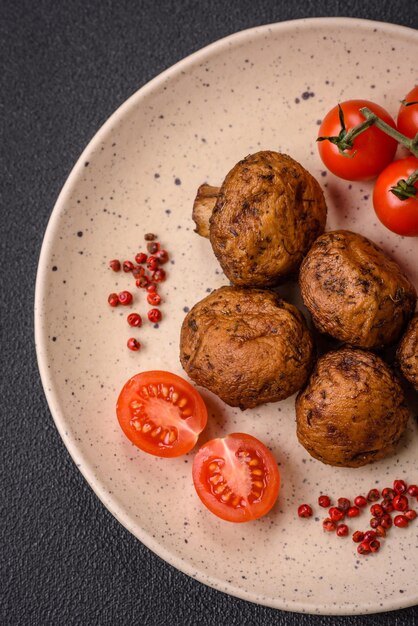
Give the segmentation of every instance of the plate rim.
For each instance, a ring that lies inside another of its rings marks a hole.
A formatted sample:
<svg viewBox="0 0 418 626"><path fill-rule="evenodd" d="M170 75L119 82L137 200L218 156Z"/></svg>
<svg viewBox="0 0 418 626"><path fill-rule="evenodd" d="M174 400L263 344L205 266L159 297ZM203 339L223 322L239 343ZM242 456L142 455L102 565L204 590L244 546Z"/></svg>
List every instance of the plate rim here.
<svg viewBox="0 0 418 626"><path fill-rule="evenodd" d="M407 608L418 604L418 596L397 600L383 606L345 606L340 609L299 601L286 603L285 599L265 597L261 603L259 595L250 593L226 581L210 576L194 567L180 556L171 552L138 525L131 523L129 517L121 509L116 495L109 496L100 479L96 476L87 457L80 452L76 443L65 435L65 412L55 397L53 379L49 371L46 349L46 330L43 326L43 304L45 297L49 250L55 239L55 235L67 197L83 169L86 156L95 150L114 125L145 97L172 76L200 60L231 45L238 45L247 38L271 30L277 31L321 26L358 27L366 29L380 28L389 33L403 33L418 37L418 31L411 27L382 21L351 17L328 17L324 16L281 21L251 27L238 31L216 40L181 59L161 72L134 92L117 107L90 139L73 166L64 183L52 209L44 234L38 261L35 285L34 306L34 332L37 363L44 392L55 426L71 458L91 489L114 518L138 540L168 564L199 582L224 593L252 603L283 611L325 615L371 614Z"/></svg>

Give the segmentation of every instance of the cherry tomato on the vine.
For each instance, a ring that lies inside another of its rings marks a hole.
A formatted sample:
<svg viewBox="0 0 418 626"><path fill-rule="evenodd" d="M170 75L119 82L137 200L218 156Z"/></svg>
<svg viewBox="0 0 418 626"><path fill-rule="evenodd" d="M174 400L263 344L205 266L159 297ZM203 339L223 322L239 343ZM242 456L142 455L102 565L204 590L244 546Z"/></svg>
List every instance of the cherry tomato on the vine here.
<svg viewBox="0 0 418 626"><path fill-rule="evenodd" d="M142 450L151 454L162 457L175 457L189 452L195 445L199 435L206 425L207 421L207 409L200 395L192 385L182 378L169 372L161 371L148 371L137 374L127 381L119 396L116 408L118 420L123 431L130 441Z"/></svg>
<svg viewBox="0 0 418 626"><path fill-rule="evenodd" d="M397 147L397 141L375 126L371 126L353 139L352 146L341 153L337 145L328 139L318 141L318 148L320 156L326 167L333 173L343 179L357 181L366 181L374 178L393 160ZM341 123L341 110L344 118L345 131L349 131L354 127L365 121L365 117L359 112L362 107L367 107L381 119L394 128L395 122L386 110L379 105L366 100L359 99L345 101L328 112L320 126L318 136L321 138L325 137L338 138L344 133Z"/></svg>
<svg viewBox="0 0 418 626"><path fill-rule="evenodd" d="M400 180L406 181L411 174L418 169L418 158L413 157L409 157L392 162L380 175L375 184L373 195L373 204L377 215L381 222L390 230L400 235L409 236L418 236L418 181L415 182L413 186L417 191L415 196L402 200L397 197L390 189L397 186Z"/></svg>
<svg viewBox="0 0 418 626"><path fill-rule="evenodd" d="M195 457L192 471L194 485L198 495L206 507L213 513L224 520L234 522L244 522L256 519L266 514L273 506L278 496L280 485L280 477L277 464L272 454L263 443L251 435L240 433L234 433L227 436L209 441L200 448Z"/></svg>
<svg viewBox="0 0 418 626"><path fill-rule="evenodd" d="M418 131L418 86L415 86L405 97L399 109L397 120L397 128L401 133L410 138L414 138Z"/></svg>

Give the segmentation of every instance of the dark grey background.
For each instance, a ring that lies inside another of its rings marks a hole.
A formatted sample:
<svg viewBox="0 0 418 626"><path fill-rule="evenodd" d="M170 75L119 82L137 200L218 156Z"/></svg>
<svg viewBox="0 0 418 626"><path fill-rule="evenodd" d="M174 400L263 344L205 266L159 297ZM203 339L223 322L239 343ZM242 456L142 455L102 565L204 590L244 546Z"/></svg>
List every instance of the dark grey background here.
<svg viewBox="0 0 418 626"><path fill-rule="evenodd" d="M279 612L231 598L204 586L168 566L136 540L103 508L72 462L53 424L39 379L33 341L33 298L37 262L44 232L57 195L79 154L100 126L122 102L148 80L188 54L234 31L265 23L312 16L347 16L378 19L418 28L418 2L395 1L307 1L295 4L282 0L239 1L143 0L67 0L0 0L1 213L1 416L0 445L2 486L0 496L2 540L0 594L1 624L68 624L211 625L335 625L344 624L417 625L418 607L379 616L338 618L305 616Z"/></svg>

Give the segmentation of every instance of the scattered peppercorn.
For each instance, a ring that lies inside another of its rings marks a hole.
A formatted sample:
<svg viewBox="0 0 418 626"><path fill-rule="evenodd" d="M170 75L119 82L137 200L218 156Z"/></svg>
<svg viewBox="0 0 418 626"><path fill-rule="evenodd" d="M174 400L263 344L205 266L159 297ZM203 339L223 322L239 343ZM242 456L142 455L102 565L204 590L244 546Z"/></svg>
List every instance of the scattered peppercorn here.
<svg viewBox="0 0 418 626"><path fill-rule="evenodd" d="M132 313L127 316L127 321L130 327L140 327L142 324L142 320L141 316L137 313Z"/></svg>
<svg viewBox="0 0 418 626"><path fill-rule="evenodd" d="M302 518L307 518L312 516L313 512L311 506L308 504L303 504L298 507L298 516Z"/></svg>
<svg viewBox="0 0 418 626"><path fill-rule="evenodd" d="M408 487L407 487L406 483L402 480L395 480L393 484L393 488L396 493L402 495L400 494L404 494L407 490Z"/></svg>
<svg viewBox="0 0 418 626"><path fill-rule="evenodd" d="M379 490L375 488L370 490L367 496L367 500L370 502L374 502L378 500L380 496Z"/></svg>
<svg viewBox="0 0 418 626"><path fill-rule="evenodd" d="M155 308L152 308L148 313L148 319L153 323L158 323L162 318L162 316L161 311Z"/></svg>
<svg viewBox="0 0 418 626"><path fill-rule="evenodd" d="M135 259L136 263L140 264L144 264L147 260L147 254L143 253L145 252L141 252L137 254L136 253Z"/></svg>
<svg viewBox="0 0 418 626"><path fill-rule="evenodd" d="M111 293L108 297L108 302L110 306L114 307L118 306L119 302L119 299L117 294L115 293Z"/></svg>
<svg viewBox="0 0 418 626"><path fill-rule="evenodd" d="M337 526L336 533L339 537L347 536L349 532L349 529L347 525L345 524L340 524Z"/></svg>
<svg viewBox="0 0 418 626"><path fill-rule="evenodd" d="M109 267L115 272L119 272L121 268L121 264L119 260L115 259L114 259L109 262Z"/></svg>
<svg viewBox="0 0 418 626"><path fill-rule="evenodd" d="M119 303L124 306L131 304L133 298L131 293L130 292L125 290L119 293L118 296Z"/></svg>
<svg viewBox="0 0 418 626"><path fill-rule="evenodd" d="M363 496L358 496L354 499L354 504L358 507L364 508L367 504L367 499Z"/></svg>
<svg viewBox="0 0 418 626"><path fill-rule="evenodd" d="M328 508L330 506L331 502L329 496L325 495L322 495L318 497L318 505L324 508Z"/></svg>
<svg viewBox="0 0 418 626"><path fill-rule="evenodd" d="M127 342L127 346L130 350L134 351L138 351L140 349L141 345L135 338L129 338Z"/></svg>
<svg viewBox="0 0 418 626"><path fill-rule="evenodd" d="M400 528L404 528L408 526L409 522L408 518L404 515L396 515L393 521L394 525Z"/></svg>

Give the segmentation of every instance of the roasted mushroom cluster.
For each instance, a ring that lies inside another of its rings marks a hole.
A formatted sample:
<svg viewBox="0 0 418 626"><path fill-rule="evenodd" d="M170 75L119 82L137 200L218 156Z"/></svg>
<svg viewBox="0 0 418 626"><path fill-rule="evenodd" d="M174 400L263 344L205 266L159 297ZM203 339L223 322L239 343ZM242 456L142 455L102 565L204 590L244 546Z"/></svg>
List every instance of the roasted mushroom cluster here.
<svg viewBox="0 0 418 626"><path fill-rule="evenodd" d="M229 172L220 188L201 185L192 210L198 234L209 238L216 256L233 286L218 289L196 304L187 315L181 328L180 359L185 371L196 383L210 390L230 405L244 409L286 398L299 390L296 402L297 434L299 441L313 457L331 465L357 467L382 458L393 451L406 428L408 413L400 383L388 365L372 351L398 342L415 309L417 296L415 288L396 263L371 241L360 235L346 230L325 233L326 207L322 191L316 180L292 158L272 151L264 151L246 157ZM300 311L267 288L296 277L298 271L301 294L316 329L347 345L320 357L311 375L316 355L312 336ZM406 379L418 390L418 313L410 323L397 351L397 361Z"/></svg>
<svg viewBox="0 0 418 626"><path fill-rule="evenodd" d="M262 403L282 400L299 390L306 382L313 364L314 350L310 332L302 315L296 307L286 302L273 292L265 290L233 287L221 287L196 304L186 316L182 325L180 345L180 359L183 367L191 379L210 390L231 406L238 406L244 409L254 407Z"/></svg>

